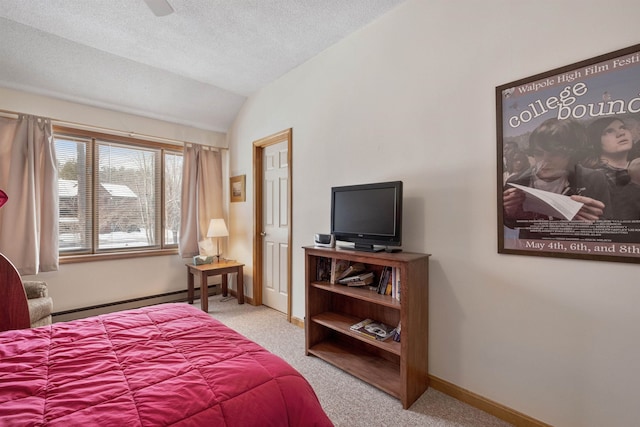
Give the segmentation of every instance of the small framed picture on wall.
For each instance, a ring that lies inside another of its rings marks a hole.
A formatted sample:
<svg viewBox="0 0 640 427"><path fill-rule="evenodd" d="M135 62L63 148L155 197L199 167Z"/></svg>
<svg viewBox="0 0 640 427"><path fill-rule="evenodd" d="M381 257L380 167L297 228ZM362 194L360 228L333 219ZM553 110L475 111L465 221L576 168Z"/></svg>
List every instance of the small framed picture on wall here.
<svg viewBox="0 0 640 427"><path fill-rule="evenodd" d="M246 175L235 176L230 178L230 202L242 202L246 201Z"/></svg>

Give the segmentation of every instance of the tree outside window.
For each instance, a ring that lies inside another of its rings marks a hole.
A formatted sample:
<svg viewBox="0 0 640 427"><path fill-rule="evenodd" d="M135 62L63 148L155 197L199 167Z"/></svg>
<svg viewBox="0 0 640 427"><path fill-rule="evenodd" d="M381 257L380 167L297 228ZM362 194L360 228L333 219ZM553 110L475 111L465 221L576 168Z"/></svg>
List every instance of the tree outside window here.
<svg viewBox="0 0 640 427"><path fill-rule="evenodd" d="M60 221L60 254L97 253L126 250L151 250L177 246L180 217L180 199L182 168L182 154L178 148L171 150L151 144L139 145L120 141L114 142L90 137L56 134L55 139L59 173Z"/></svg>

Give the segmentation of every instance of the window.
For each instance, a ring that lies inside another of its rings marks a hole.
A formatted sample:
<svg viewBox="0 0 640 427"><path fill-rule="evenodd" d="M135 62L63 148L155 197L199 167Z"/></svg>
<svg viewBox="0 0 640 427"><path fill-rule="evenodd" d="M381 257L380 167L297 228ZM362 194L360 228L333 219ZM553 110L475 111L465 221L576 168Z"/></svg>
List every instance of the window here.
<svg viewBox="0 0 640 427"><path fill-rule="evenodd" d="M60 208L59 249L61 256L68 255L109 253L127 251L155 251L170 248L177 248L180 219L180 199L183 155L179 147L121 137L63 128L54 128L54 137L59 173L59 198Z"/></svg>

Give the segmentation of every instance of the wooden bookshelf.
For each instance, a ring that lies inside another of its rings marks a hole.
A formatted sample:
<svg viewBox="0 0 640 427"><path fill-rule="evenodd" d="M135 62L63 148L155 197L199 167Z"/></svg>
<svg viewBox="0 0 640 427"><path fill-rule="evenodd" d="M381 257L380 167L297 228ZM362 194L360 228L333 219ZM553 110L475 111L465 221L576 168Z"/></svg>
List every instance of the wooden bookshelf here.
<svg viewBox="0 0 640 427"><path fill-rule="evenodd" d="M306 291L305 350L307 355L314 355L399 399L406 410L428 389L428 261L430 255L418 253L374 253L332 248L305 247L305 287ZM400 280L400 301L389 295L381 295L365 287L351 287L317 280L318 258L328 258L332 262L339 259L362 263L376 275L376 282L384 266L395 268ZM350 326L366 318L370 318L394 326L401 322L401 341L378 341L349 330Z"/></svg>

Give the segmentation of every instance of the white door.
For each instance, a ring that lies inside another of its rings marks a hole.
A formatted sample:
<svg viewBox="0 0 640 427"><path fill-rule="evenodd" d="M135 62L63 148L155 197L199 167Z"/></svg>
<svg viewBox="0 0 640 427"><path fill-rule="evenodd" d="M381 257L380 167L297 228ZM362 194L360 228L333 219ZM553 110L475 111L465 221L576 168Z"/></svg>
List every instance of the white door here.
<svg viewBox="0 0 640 427"><path fill-rule="evenodd" d="M288 173L288 141L284 141L267 146L263 151L263 262L263 277L262 286L263 304L282 312L286 314L288 309L288 288L289 261L288 256L289 226L288 222L290 209Z"/></svg>

